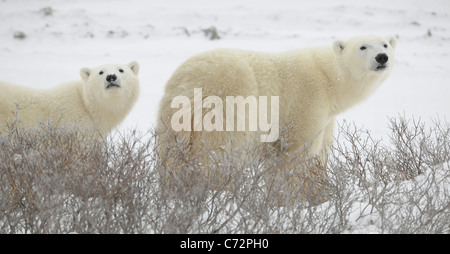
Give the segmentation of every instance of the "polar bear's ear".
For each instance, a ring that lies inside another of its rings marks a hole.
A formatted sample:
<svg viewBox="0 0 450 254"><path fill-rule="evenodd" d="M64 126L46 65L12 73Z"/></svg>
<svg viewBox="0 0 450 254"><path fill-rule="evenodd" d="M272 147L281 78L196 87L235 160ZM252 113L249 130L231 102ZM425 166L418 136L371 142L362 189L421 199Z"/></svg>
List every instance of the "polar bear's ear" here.
<svg viewBox="0 0 450 254"><path fill-rule="evenodd" d="M139 64L135 61L133 61L128 64L129 67L134 73L136 76L139 72Z"/></svg>
<svg viewBox="0 0 450 254"><path fill-rule="evenodd" d="M345 47L345 43L341 40L336 40L333 44L333 49L336 54L340 54L343 50Z"/></svg>
<svg viewBox="0 0 450 254"><path fill-rule="evenodd" d="M397 40L396 40L395 36L391 36L387 37L387 39L392 47L393 48L395 49L397 44Z"/></svg>
<svg viewBox="0 0 450 254"><path fill-rule="evenodd" d="M82 68L80 71L80 75L83 80L84 81L86 82L89 77L90 73L91 73L91 69L84 67L86 68Z"/></svg>

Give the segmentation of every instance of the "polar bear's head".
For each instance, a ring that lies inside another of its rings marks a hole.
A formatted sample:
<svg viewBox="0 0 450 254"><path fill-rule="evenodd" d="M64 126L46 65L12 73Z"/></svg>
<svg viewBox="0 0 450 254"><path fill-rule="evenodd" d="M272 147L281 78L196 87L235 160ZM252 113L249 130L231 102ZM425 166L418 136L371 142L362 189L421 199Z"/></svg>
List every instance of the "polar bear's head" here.
<svg viewBox="0 0 450 254"><path fill-rule="evenodd" d="M134 61L127 64L108 64L93 68L81 68L80 75L83 81L82 94L83 100L87 110L95 117L99 118L103 118L107 117L116 119L107 120L117 123L121 121L131 109L137 99L139 92L139 82L137 76L139 69L139 64Z"/></svg>
<svg viewBox="0 0 450 254"><path fill-rule="evenodd" d="M352 77L358 79L384 77L388 75L392 69L394 61L394 50L396 46L396 40L393 36L385 38L374 36L367 36L365 37L359 37L344 41L338 40L333 43L333 48L339 68L344 72L350 73Z"/></svg>
<svg viewBox="0 0 450 254"><path fill-rule="evenodd" d="M83 68L80 70L80 74L85 84L86 88L88 88L89 92L94 92L103 94L103 96L110 96L128 92L132 90L138 89L139 84L138 83L137 75L139 71L139 64L134 61L127 65L115 64L108 64L95 68Z"/></svg>

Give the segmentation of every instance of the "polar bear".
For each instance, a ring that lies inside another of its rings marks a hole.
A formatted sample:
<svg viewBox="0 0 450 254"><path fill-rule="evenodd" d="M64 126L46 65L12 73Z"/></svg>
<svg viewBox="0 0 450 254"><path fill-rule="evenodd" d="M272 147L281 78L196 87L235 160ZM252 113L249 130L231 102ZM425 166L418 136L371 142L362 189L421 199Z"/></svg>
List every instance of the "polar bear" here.
<svg viewBox="0 0 450 254"><path fill-rule="evenodd" d="M168 147L183 147L188 153L199 154L203 148L208 147L212 154L227 151L253 139L255 131L195 131L194 127L201 118L195 117L196 113L205 116L212 107L200 107L192 106L191 119L180 118L175 121L188 121L192 126L189 130L173 130L173 116L179 114L180 107L171 103L176 96L183 96L193 102L195 101L194 90L201 88L201 97L213 96L226 101L226 96L279 96L279 124L281 128L290 124L294 126L288 136L291 137L289 149L285 153L306 149L311 156L324 154L333 142L333 130L336 116L351 107L362 101L375 91L388 76L392 69L395 60L394 51L396 44L396 37L362 36L345 40L337 40L330 46L300 49L279 53L267 53L227 49L212 50L192 57L182 64L167 82L160 105L157 126L159 133L159 156L167 157L169 176L182 175L181 166L170 158L175 156ZM242 116L249 121L252 116L248 115ZM228 118L219 123L226 125ZM326 164L326 156L320 160ZM191 109L188 105L187 110Z"/></svg>
<svg viewBox="0 0 450 254"><path fill-rule="evenodd" d="M29 128L35 127L41 122L51 122L55 124L64 124L77 125L85 129L96 129L101 135L105 135L123 120L132 108L139 95L139 82L137 76L139 69L139 64L134 61L127 64L108 64L95 68L81 68L80 73L82 81L69 82L47 90L39 90L0 82L0 130L5 131L7 125L15 123L22 127Z"/></svg>

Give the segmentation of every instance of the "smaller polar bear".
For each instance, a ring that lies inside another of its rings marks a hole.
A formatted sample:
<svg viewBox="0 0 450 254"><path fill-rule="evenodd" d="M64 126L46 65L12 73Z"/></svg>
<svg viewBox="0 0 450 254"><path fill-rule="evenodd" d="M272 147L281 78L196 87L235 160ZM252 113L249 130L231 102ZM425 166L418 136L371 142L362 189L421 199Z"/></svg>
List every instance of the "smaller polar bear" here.
<svg viewBox="0 0 450 254"><path fill-rule="evenodd" d="M254 140L255 133L248 130L240 131L196 131L196 125L212 121L207 118L212 108L230 108L219 103L226 102L228 97L279 97L279 130L291 126L295 127L288 134L290 145L287 151L278 151L283 154L290 154L296 151L307 152L309 156L318 156L320 160L317 175L323 175L326 162L326 153L333 140L333 132L336 116L365 99L375 91L389 75L395 61L394 50L396 46L396 37L362 36L343 41L338 39L332 45L294 50L276 54L250 51L223 49L204 52L189 59L178 68L166 84L165 92L160 105L157 128L161 133L159 137L158 156L167 158L169 172L166 177L174 176L179 179L170 182L194 182L182 175L187 171L180 166L181 164L173 159L178 155L173 152L174 147L185 147L183 157L190 153L195 157L205 149L213 150L207 154L215 154L230 151L243 143ZM187 109L187 114L172 104L173 99L181 97L194 104L194 110L189 111L192 107L187 103L183 103L182 109ZM215 98L214 103L209 102L196 107L195 89L202 92L198 98ZM227 130L227 121L234 119L228 117L219 120L220 130ZM183 130L173 128L172 123L182 122L187 128ZM254 116L248 114L234 117L244 118L247 124ZM206 174L213 175L205 165L210 165L209 161L202 163ZM277 141L272 143L272 149L278 149L282 146ZM228 112L219 112L218 116L225 116ZM285 171L287 175L290 170L282 168L278 171ZM174 121L173 116L184 115Z"/></svg>
<svg viewBox="0 0 450 254"><path fill-rule="evenodd" d="M0 82L0 130L5 130L6 126L16 122L22 127L31 128L35 127L41 122L50 122L56 124L63 124L78 125L84 129L94 128L102 135L107 134L124 119L132 108L139 95L139 82L137 76L139 69L139 64L134 61L126 65L118 64L108 64L95 68L81 68L80 73L82 81L69 82L48 90L38 90Z"/></svg>

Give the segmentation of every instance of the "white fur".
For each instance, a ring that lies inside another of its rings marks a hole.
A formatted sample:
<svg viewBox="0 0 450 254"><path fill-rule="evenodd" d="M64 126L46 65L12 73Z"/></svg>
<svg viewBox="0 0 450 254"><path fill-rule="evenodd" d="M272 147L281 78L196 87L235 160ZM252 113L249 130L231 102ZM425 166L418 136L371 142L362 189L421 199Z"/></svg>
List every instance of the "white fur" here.
<svg viewBox="0 0 450 254"><path fill-rule="evenodd" d="M139 82L137 78L139 67L138 62L132 62L128 65L114 64L109 64L94 68L83 68L79 71L83 81L69 82L48 90L38 90L0 82L0 127L5 128L5 124L18 120L21 127L34 127L40 122L50 121L56 124L68 124L79 125L85 128L97 128L102 134L106 134L110 131L124 119L133 106L139 95ZM113 83L117 85L107 88L110 83L105 78L110 74L116 75L116 79Z"/></svg>
<svg viewBox="0 0 450 254"><path fill-rule="evenodd" d="M170 127L172 115L179 109L171 109L171 102L174 97L179 95L188 97L193 102L193 88L202 88L203 96L219 96L224 102L226 96L279 96L280 128L293 122L295 129L291 135L293 144L289 150L298 150L306 145L311 156L327 150L333 139L333 129L336 115L365 99L376 90L391 72L394 62L394 49L397 43L394 37L382 38L375 35L334 42L332 46L302 49L276 54L225 49L209 51L190 58L177 69L166 85L165 92L160 105L157 127L162 133L158 138L163 149L177 140L187 145L188 150L194 154L207 144L218 152L223 149L229 149L254 139L253 133L248 131L220 132L175 132ZM376 70L378 65L375 58L381 52L389 57L385 70ZM366 50L360 50L363 45Z"/></svg>
<svg viewBox="0 0 450 254"><path fill-rule="evenodd" d="M394 37L383 38L374 36L353 38L346 41L335 41L332 47L323 47L302 49L276 54L224 49L211 51L200 54L189 59L178 68L166 85L165 93L160 104L158 123L158 128L163 129L170 126L171 117L178 109L171 109L171 100L176 96L181 95L189 97L192 102L193 88L202 88L203 97L211 96L218 96L225 101L225 96L280 96L280 125L287 125L291 120L297 128L294 149L303 144L312 144L311 153L316 154L325 149L331 142L335 116L363 100L376 90L387 77L391 71L394 63L394 49L397 45ZM172 133L183 138L189 137L194 147L200 145L199 139L208 139L219 146L232 143L246 136L251 136L251 133L204 132L200 133L193 132L188 135L181 133ZM375 58L380 52L388 55L389 59L384 70L380 71L375 70L377 65ZM359 48L363 46L367 47L364 51ZM171 142L169 137L165 142Z"/></svg>

